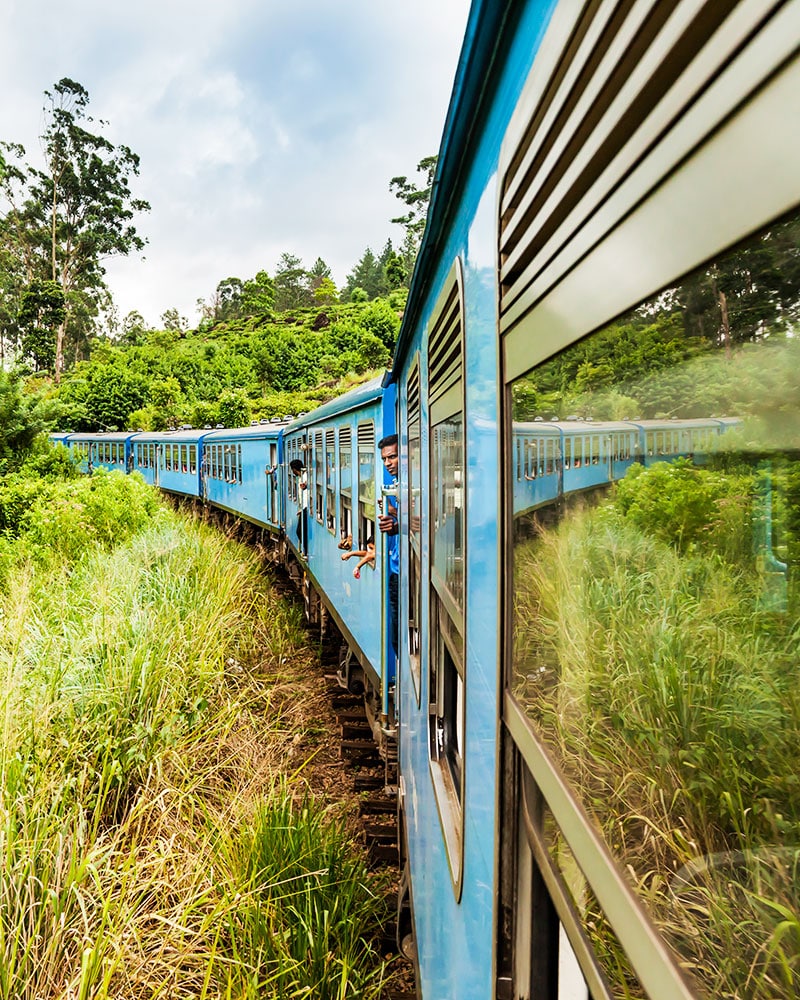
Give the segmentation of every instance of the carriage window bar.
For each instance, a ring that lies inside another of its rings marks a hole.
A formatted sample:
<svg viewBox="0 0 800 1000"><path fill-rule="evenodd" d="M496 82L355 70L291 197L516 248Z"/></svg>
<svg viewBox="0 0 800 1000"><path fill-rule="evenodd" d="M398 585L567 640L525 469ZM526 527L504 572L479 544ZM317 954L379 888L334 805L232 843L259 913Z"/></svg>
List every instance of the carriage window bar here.
<svg viewBox="0 0 800 1000"><path fill-rule="evenodd" d="M317 432L314 436L314 494L315 500L314 511L316 519L320 524L323 523L324 508L323 505L323 492L325 484L325 452L323 446L323 432Z"/></svg>
<svg viewBox="0 0 800 1000"><path fill-rule="evenodd" d="M339 432L339 465L341 545L344 549L352 548L353 536L352 501L352 432L350 427L340 427Z"/></svg>
<svg viewBox="0 0 800 1000"><path fill-rule="evenodd" d="M325 505L326 527L335 536L336 528L336 495L335 478L336 474L335 457L335 432L332 428L325 431L325 478L326 490Z"/></svg>
<svg viewBox="0 0 800 1000"><path fill-rule="evenodd" d="M579 421L551 421L571 460L528 481L509 465L512 549L508 666L504 718L517 761L511 770L543 800L535 818L528 816L521 787L502 824L517 831L516 894L532 896L535 867L547 882L594 996L793 998L800 994L800 938L793 935L800 907L800 803L796 773L800 741L796 638L800 624L800 393L796 374L800 368L800 215L771 226L509 384L509 443L512 449L557 408L592 420L591 433L582 432ZM587 384L587 365L601 348L606 374ZM720 325L724 295L728 326Z"/></svg>
<svg viewBox="0 0 800 1000"><path fill-rule="evenodd" d="M428 399L430 424L430 463L427 477L430 485L430 550L429 747L431 770L456 898L460 898L463 869L464 713L465 701L464 626L465 583L464 576L464 471L463 300L461 266L457 260L435 309L428 339Z"/></svg>
<svg viewBox="0 0 800 1000"><path fill-rule="evenodd" d="M375 540L375 519L376 515L375 490L375 435L373 421L359 423L357 429L358 461L358 475L359 549L366 550L367 540ZM366 565L375 566L374 562Z"/></svg>

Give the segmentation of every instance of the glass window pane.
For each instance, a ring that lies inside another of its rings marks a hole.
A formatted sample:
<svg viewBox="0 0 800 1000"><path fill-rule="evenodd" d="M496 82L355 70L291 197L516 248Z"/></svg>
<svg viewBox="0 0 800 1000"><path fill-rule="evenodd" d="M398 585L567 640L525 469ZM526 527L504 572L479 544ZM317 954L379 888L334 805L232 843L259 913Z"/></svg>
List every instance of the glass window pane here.
<svg viewBox="0 0 800 1000"><path fill-rule="evenodd" d="M537 477L520 476L511 462L513 505L513 692L685 969L699 971L698 991L715 997L788 998L800 993L800 778L800 689L797 683L797 638L800 622L800 223L792 220L777 224L518 380L511 388L512 440L529 438L537 421L553 449ZM576 414L575 420L550 421L553 412Z"/></svg>
<svg viewBox="0 0 800 1000"><path fill-rule="evenodd" d="M433 427L432 444L432 567L445 586L450 597L462 614L464 606L463 524L463 420L460 412Z"/></svg>

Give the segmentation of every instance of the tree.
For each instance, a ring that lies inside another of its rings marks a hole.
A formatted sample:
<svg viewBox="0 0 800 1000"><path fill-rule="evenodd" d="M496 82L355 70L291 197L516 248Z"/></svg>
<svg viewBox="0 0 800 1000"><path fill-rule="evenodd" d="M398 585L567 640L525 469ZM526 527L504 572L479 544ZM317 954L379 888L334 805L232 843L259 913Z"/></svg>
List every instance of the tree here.
<svg viewBox="0 0 800 1000"><path fill-rule="evenodd" d="M384 289L383 284L383 267L371 248L368 247L347 278L343 296L344 300L357 301L354 293L357 288L363 289L368 299L374 298L381 294Z"/></svg>
<svg viewBox="0 0 800 1000"><path fill-rule="evenodd" d="M245 392L240 389L229 389L224 392L220 398L218 412L220 422L227 428L246 426L250 420L250 406Z"/></svg>
<svg viewBox="0 0 800 1000"><path fill-rule="evenodd" d="M138 345L143 341L148 329L147 325L141 314L137 311L133 310L124 317L122 323L121 342L133 345Z"/></svg>
<svg viewBox="0 0 800 1000"><path fill-rule="evenodd" d="M23 357L31 359L38 370L48 370L53 366L56 350L56 342L57 330L64 321L66 314L66 307L62 288L55 281L34 279L22 295L17 321L21 335L21 345Z"/></svg>
<svg viewBox="0 0 800 1000"><path fill-rule="evenodd" d="M313 265L308 272L308 277L309 289L312 293L316 291L325 280L332 280L332 276L330 268L322 258L318 257Z"/></svg>
<svg viewBox="0 0 800 1000"><path fill-rule="evenodd" d="M320 305L326 305L335 302L338 298L338 293L335 285L333 281L330 277L324 277L314 290L313 294L315 302Z"/></svg>
<svg viewBox="0 0 800 1000"><path fill-rule="evenodd" d="M275 290L275 306L278 311L288 310L311 304L310 294L308 287L308 273L303 266L301 259L284 251L279 260L276 269L274 282Z"/></svg>
<svg viewBox="0 0 800 1000"><path fill-rule="evenodd" d="M129 185L130 176L139 174L139 157L125 145L115 146L104 137L89 131L84 125L95 121L85 113L89 102L89 92L77 82L63 77L51 91L46 91L44 146L46 169L31 171L30 199L36 207L36 217L47 234L46 245L49 257L50 278L61 286L67 312L56 332L54 372L57 382L64 367L64 341L76 294L85 293L103 284L103 261L108 257L142 250L145 244L137 233L132 221L136 212L149 210L149 203L133 197Z"/></svg>
<svg viewBox="0 0 800 1000"><path fill-rule="evenodd" d="M229 321L238 318L241 314L241 308L244 288L243 283L238 277L230 277L218 282L213 305L213 321L218 322Z"/></svg>
<svg viewBox="0 0 800 1000"><path fill-rule="evenodd" d="M384 299L376 299L365 308L359 318L361 326L375 336L390 352L393 348L400 328L400 320L397 314L388 302Z"/></svg>
<svg viewBox="0 0 800 1000"><path fill-rule="evenodd" d="M394 218L390 221L403 225L415 258L420 244L427 220L427 214L438 158L434 155L425 157L417 163L417 172L423 174L424 180L423 186L419 187L405 176L396 176L390 180L389 189L401 201L407 206L408 210L405 214ZM408 268L406 272L410 275L412 269Z"/></svg>
<svg viewBox="0 0 800 1000"><path fill-rule="evenodd" d="M180 315L177 308L173 307L164 312L160 318L164 330L179 333L185 333L188 329L189 324L188 319Z"/></svg>
<svg viewBox="0 0 800 1000"><path fill-rule="evenodd" d="M5 471L8 467L18 463L30 449L37 435L42 429L41 419L35 403L24 396L18 378L0 370L0 470Z"/></svg>
<svg viewBox="0 0 800 1000"><path fill-rule="evenodd" d="M274 308L276 296L276 289L274 283L265 270L259 270L253 279L244 282L241 299L241 313L246 316L252 316L271 315Z"/></svg>
<svg viewBox="0 0 800 1000"><path fill-rule="evenodd" d="M406 283L408 276L407 269L402 257L393 251L384 264L384 273L388 287L392 290L398 289Z"/></svg>

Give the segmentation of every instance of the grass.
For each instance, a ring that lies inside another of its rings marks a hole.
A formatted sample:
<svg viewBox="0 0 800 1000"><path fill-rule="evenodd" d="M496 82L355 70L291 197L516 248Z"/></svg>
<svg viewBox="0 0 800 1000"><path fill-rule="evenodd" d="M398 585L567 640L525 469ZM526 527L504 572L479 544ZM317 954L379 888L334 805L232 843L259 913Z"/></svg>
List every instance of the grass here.
<svg viewBox="0 0 800 1000"><path fill-rule="evenodd" d="M89 544L68 559L18 561L9 572L0 604L0 701L0 999L9 1000L116 998L376 997L387 974L370 936L385 915L383 882L369 873L342 808L326 803L309 788L309 749L303 736L314 701L299 694L297 682L310 673L313 656L304 646L298 613L273 597L251 554L202 525L160 509L144 529L113 550Z"/></svg>
<svg viewBox="0 0 800 1000"><path fill-rule="evenodd" d="M610 506L574 511L562 524L519 546L516 553L515 659L518 694L687 969L697 971L699 981L714 997L795 997L800 980L800 898L796 887L794 847L800 842L800 783L795 772L800 742L800 705L794 668L797 633L792 622L758 608L759 578L707 549L682 552L641 529ZM613 955L602 916L587 893L585 904L601 950ZM564 850L555 834L554 852Z"/></svg>

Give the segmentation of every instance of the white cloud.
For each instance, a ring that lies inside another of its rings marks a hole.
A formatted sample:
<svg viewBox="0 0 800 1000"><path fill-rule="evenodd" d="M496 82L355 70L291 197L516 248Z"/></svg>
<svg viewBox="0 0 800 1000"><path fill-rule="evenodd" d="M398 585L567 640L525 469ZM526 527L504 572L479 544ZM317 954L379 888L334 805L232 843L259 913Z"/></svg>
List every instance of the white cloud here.
<svg viewBox="0 0 800 1000"><path fill-rule="evenodd" d="M327 260L340 284L368 244L379 251L389 235L399 242L403 233L388 221L400 207L387 188L391 175L412 174L418 159L438 149L469 0L407 0L402 7L359 0L344 5L330 0L239 0L201 5L185 0L141 0L135 6L103 3L98 0L62 0L56 16L48 0L5 0L0 9L0 139L22 141L33 158L41 125L42 91L66 75L89 89L92 115L108 121L107 137L131 147L141 158L141 171L133 190L153 205L137 226L148 241L145 258L109 261L108 280L122 314L137 308L151 324L173 305L194 321L196 299L210 297L219 280L232 275L248 278L261 268L273 270L281 251L294 252L310 265L318 255Z"/></svg>

